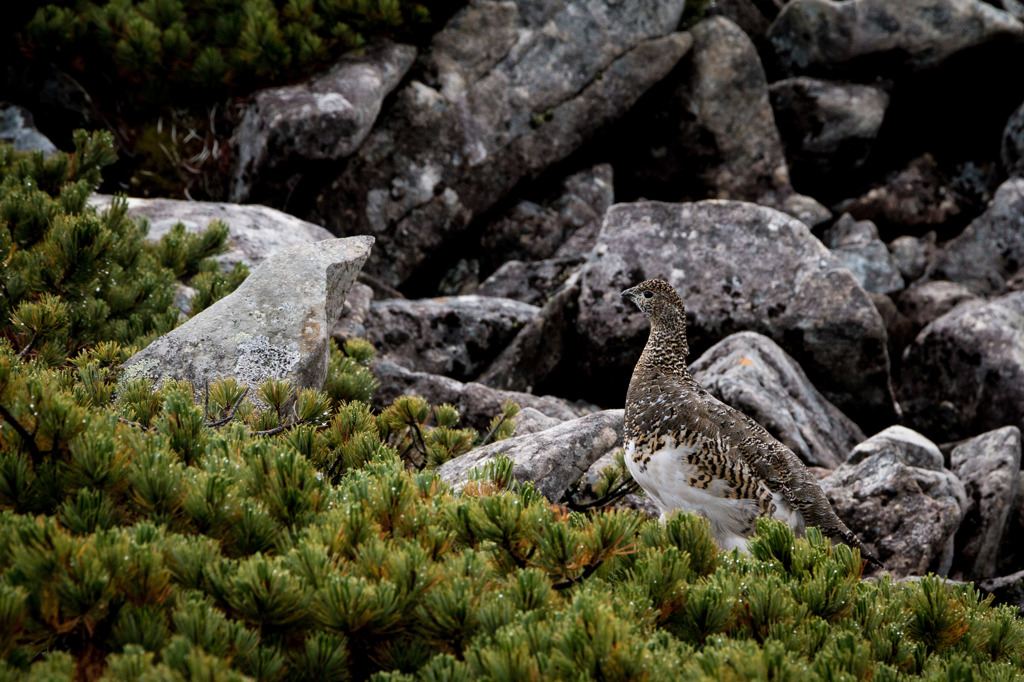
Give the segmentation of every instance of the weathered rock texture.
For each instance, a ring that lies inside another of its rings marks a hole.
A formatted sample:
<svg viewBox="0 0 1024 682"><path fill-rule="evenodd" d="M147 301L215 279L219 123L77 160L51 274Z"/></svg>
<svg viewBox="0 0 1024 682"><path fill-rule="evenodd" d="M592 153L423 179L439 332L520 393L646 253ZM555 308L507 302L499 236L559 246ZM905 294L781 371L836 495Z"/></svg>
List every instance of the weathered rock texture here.
<svg viewBox="0 0 1024 682"><path fill-rule="evenodd" d="M960 51L1000 38L1017 38L1024 35L1024 25L1011 15L979 0L850 0L842 2L830 0L794 0L787 3L769 29L769 38L781 67L788 74L816 74L843 71L861 66L871 58L871 67L886 69L889 74L932 67ZM884 61L876 59L884 54L888 59Z"/></svg>
<svg viewBox="0 0 1024 682"><path fill-rule="evenodd" d="M379 355L412 370L444 375L464 381L473 379L490 364L520 330L538 314L538 307L514 300L476 296L460 296L437 299L374 301L364 323L367 337L374 345Z"/></svg>
<svg viewBox="0 0 1024 682"><path fill-rule="evenodd" d="M1024 178L1011 178L1001 185L986 211L972 222L961 234L938 251L927 272L928 279L949 280L962 284L975 293L982 295L991 295L1003 292L1007 281L1019 272L1024 263Z"/></svg>
<svg viewBox="0 0 1024 682"><path fill-rule="evenodd" d="M571 257L569 258L554 258L531 262L512 260L506 262L480 284L477 292L479 295L514 299L539 306L544 305L583 264L583 257Z"/></svg>
<svg viewBox="0 0 1024 682"><path fill-rule="evenodd" d="M812 226L831 217L828 210L809 197L798 196L792 188L782 144L770 103L765 73L752 41L739 27L725 17L716 17L700 22L691 31L694 43L688 79L676 90L690 116L679 123L688 163L697 165L698 178L715 198L753 201L785 211Z"/></svg>
<svg viewBox="0 0 1024 682"><path fill-rule="evenodd" d="M956 537L957 551L953 566L954 570L966 579L992 578L997 574L999 546L1005 532L1008 520L1016 505L1020 487L1021 435L1018 427L1008 426L978 436L954 448L951 454L951 469L965 485L967 497L964 517Z"/></svg>
<svg viewBox="0 0 1024 682"><path fill-rule="evenodd" d="M374 292L369 286L356 282L352 286L347 295L340 319L334 325L332 336L341 343L356 338L365 338L367 334L365 324L374 296Z"/></svg>
<svg viewBox="0 0 1024 682"><path fill-rule="evenodd" d="M336 180L318 196L314 219L340 234L369 233L380 239L368 266L371 273L396 286L465 229L471 219L493 205L522 179L531 178L576 149L591 134L626 111L649 87L663 78L691 46L689 35L674 33L683 7L683 0L631 0L614 4L593 0L573 0L559 5L482 1L461 10L434 39L426 60L432 83L415 81L398 91L395 102Z"/></svg>
<svg viewBox="0 0 1024 682"><path fill-rule="evenodd" d="M1015 292L990 301L976 300L962 303L924 328L905 352L899 387L900 402L904 409L905 423L940 442L956 440L1008 425L1024 428L1024 322L1024 292Z"/></svg>
<svg viewBox="0 0 1024 682"><path fill-rule="evenodd" d="M134 198L128 198L128 216L135 218L145 218L149 225L147 240L157 241L179 223L183 223L189 232L200 232L206 229L213 220L220 220L229 227L228 247L225 252L214 257L220 264L222 270L229 271L237 262L253 267L285 247L334 239L334 235L325 229L278 210L259 205L245 205L226 203ZM90 198L90 203L100 209L110 205L112 196L96 194Z"/></svg>
<svg viewBox="0 0 1024 682"><path fill-rule="evenodd" d="M344 57L327 73L297 85L263 90L255 94L233 136L236 157L231 197L234 202L258 198L253 192L263 175L286 163L341 159L355 151L367 136L380 111L383 100L397 85L412 64L416 54L415 47L383 41L370 47L364 54Z"/></svg>
<svg viewBox="0 0 1024 682"><path fill-rule="evenodd" d="M518 436L477 448L442 465L436 470L445 481L457 485L466 482L469 470L482 465L502 453L514 461L513 475L517 480L533 482L541 493L554 503L560 501L570 486L582 477L594 462L612 448L622 445L623 410L609 410L585 416L536 433Z"/></svg>
<svg viewBox="0 0 1024 682"><path fill-rule="evenodd" d="M963 484L950 471L918 468L905 463L898 453L888 446L856 463L845 463L821 481L822 488L834 506L838 514L894 576L919 576L932 571L944 576L948 573L953 559L954 536L962 519L966 498Z"/></svg>
<svg viewBox="0 0 1024 682"><path fill-rule="evenodd" d="M879 132L889 100L888 93L876 86L834 82L806 77L796 77L774 82L770 87L770 97L779 131L783 140L790 169L794 175L812 181L816 174L828 174L838 171L846 172L863 165Z"/></svg>
<svg viewBox="0 0 1024 682"><path fill-rule="evenodd" d="M979 298L962 284L941 280L915 284L900 294L899 301L899 308L915 328L915 333L933 321L941 317L961 303Z"/></svg>
<svg viewBox="0 0 1024 682"><path fill-rule="evenodd" d="M174 330L156 340L125 363L122 378L126 380L146 376L156 385L166 379L186 379L199 391L218 378L232 377L254 390L266 378L287 379L297 389L322 387L328 371L330 331L341 312L346 295L368 255L374 239L364 236L293 246L280 251L258 267L236 290Z"/></svg>
<svg viewBox="0 0 1024 682"><path fill-rule="evenodd" d="M421 372L414 372L386 360L378 360L372 367L373 372L380 382L380 386L373 396L374 405L379 408L389 405L397 398L403 395L418 395L433 405L449 403L459 408L462 424L485 431L491 419L501 413L501 406L507 399L516 402L522 408L532 408L549 417L562 421L574 419L590 411L561 398L508 391L492 388L475 382L465 383L447 377Z"/></svg>
<svg viewBox="0 0 1024 682"><path fill-rule="evenodd" d="M871 221L855 221L849 214L845 214L824 234L824 241L843 265L853 273L857 280L866 291L884 294L894 293L904 289L905 283L885 244L880 240L877 228Z"/></svg>
<svg viewBox="0 0 1024 682"><path fill-rule="evenodd" d="M601 164L570 176L562 182L559 194L552 200L540 203L526 200L518 202L510 211L485 228L481 241L484 256L488 259L487 268L491 270L510 260L535 261L551 258L573 233L593 223L599 224L605 211L613 202L612 170L609 164Z"/></svg>
<svg viewBox="0 0 1024 682"><path fill-rule="evenodd" d="M687 306L691 355L696 355L731 333L748 329L767 335L798 361L816 387L843 412L866 427L891 423L894 415L885 332L881 318L864 291L803 223L773 209L739 202L707 201L685 204L642 202L616 205L607 212L594 257L583 273L577 327L580 343L578 358L582 375L621 396L648 334L647 320L627 307L618 293L647 278L662 277L676 287Z"/></svg>
<svg viewBox="0 0 1024 682"><path fill-rule="evenodd" d="M848 451L865 437L863 432L815 389L799 366L771 339L753 332L741 332L727 337L704 353L690 368L694 378L715 397L747 414L792 450L805 464L834 468L843 462Z"/></svg>
<svg viewBox="0 0 1024 682"><path fill-rule="evenodd" d="M891 454L904 464L908 466L935 471L942 471L944 464L944 459L941 451L935 443L913 430L897 425L888 428L857 444L849 454L846 463L850 465L856 465L873 456L881 454Z"/></svg>

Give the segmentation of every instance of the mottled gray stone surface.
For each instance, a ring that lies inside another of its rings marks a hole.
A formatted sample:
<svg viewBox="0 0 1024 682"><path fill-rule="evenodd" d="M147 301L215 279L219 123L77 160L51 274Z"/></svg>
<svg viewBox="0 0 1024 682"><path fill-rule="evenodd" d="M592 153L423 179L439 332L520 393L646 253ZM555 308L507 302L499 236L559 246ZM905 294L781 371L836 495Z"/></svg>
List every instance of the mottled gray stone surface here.
<svg viewBox="0 0 1024 682"><path fill-rule="evenodd" d="M960 51L1000 38L1018 38L1024 35L1024 25L1011 15L979 0L863 0L793 0L785 5L770 27L768 35L782 69L789 74L816 74L840 71L858 65L857 61L886 54L891 59L876 63L892 73L907 69L922 69L932 67Z"/></svg>
<svg viewBox="0 0 1024 682"><path fill-rule="evenodd" d="M52 141L35 128L34 120L32 114L26 108L10 103L0 102L0 140L11 144L16 151L41 151L47 156L51 156L58 151Z"/></svg>
<svg viewBox="0 0 1024 682"><path fill-rule="evenodd" d="M312 218L338 234L372 234L380 238L367 269L391 285L398 285L462 234L473 218L490 208L522 180L532 178L577 149L591 135L626 112L644 92L670 72L692 43L688 34L676 33L684 0L627 0L613 4L598 0L572 0L556 4L535 0L516 3L481 0L461 9L435 38L425 54L424 80L415 80L398 90L393 103L341 174L318 195Z"/></svg>
<svg viewBox="0 0 1024 682"><path fill-rule="evenodd" d="M384 98L396 87L415 59L417 50L412 46L382 41L372 45L361 54L346 55L327 72L300 84L262 90L256 93L231 138L236 154L230 196L233 201L244 201L262 198L253 193L263 175L279 166L319 160L334 160L344 158L356 150L369 133L380 112ZM293 168L291 172L301 172L302 168Z"/></svg>
<svg viewBox="0 0 1024 682"><path fill-rule="evenodd" d="M727 337L704 353L690 368L694 378L714 396L751 417L787 446L807 465L834 468L844 461L848 450L864 438L863 432L815 389L795 361L772 340L755 332L741 332Z"/></svg>
<svg viewBox="0 0 1024 682"><path fill-rule="evenodd" d="M482 466L502 453L514 461L513 475L517 480L533 482L541 493L551 501L557 503L565 494L569 487L583 476L594 462L611 449L621 445L624 410L607 410L565 422L540 432L518 436L477 448L442 465L437 470L442 479L458 487L465 482L471 469Z"/></svg>
<svg viewBox="0 0 1024 682"><path fill-rule="evenodd" d="M125 364L121 376L123 381L146 376L156 384L166 379L184 379L192 382L198 393L215 379L231 377L254 390L266 378L289 379L295 388L321 388L327 375L330 333L341 312L345 298L373 244L372 237L354 237L293 246L280 251L263 263L233 292L131 357Z"/></svg>
<svg viewBox="0 0 1024 682"><path fill-rule="evenodd" d="M1015 508L1019 494L1021 455L1021 432L1016 426L1010 426L985 433L955 447L951 454L951 469L965 485L967 496L964 518L956 538L957 550L953 566L954 571L966 579L974 580L996 577L998 568L999 550L1011 513Z"/></svg>

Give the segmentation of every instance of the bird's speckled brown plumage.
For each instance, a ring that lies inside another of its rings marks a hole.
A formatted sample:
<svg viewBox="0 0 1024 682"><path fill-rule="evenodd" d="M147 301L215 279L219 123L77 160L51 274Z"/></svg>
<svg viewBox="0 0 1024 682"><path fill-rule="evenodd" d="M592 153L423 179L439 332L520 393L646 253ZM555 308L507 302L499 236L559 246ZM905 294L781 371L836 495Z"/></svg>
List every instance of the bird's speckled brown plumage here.
<svg viewBox="0 0 1024 682"><path fill-rule="evenodd" d="M758 516L779 517L801 532L805 524L817 526L825 535L859 548L866 559L878 563L839 518L805 465L784 445L746 415L714 398L693 379L687 368L688 347L683 302L673 288L664 280L649 280L621 293L646 315L652 324L649 338L632 376L626 399L624 438L630 470L663 511L686 506L708 517L720 545L745 547L745 538L753 532Z"/></svg>

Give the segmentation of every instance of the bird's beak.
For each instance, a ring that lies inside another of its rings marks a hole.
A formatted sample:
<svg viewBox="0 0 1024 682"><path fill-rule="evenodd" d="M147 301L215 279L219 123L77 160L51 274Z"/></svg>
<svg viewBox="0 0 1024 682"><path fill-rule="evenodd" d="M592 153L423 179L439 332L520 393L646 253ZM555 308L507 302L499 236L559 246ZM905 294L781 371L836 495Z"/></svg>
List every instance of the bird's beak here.
<svg viewBox="0 0 1024 682"><path fill-rule="evenodd" d="M626 289L620 293L622 298L632 301L634 301L636 297L636 292L632 289Z"/></svg>

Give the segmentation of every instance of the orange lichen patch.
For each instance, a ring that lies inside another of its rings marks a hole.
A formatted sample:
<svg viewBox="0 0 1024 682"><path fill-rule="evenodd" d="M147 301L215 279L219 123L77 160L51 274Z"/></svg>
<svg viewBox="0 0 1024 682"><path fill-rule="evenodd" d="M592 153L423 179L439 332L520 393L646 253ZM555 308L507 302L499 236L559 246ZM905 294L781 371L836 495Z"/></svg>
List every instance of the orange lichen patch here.
<svg viewBox="0 0 1024 682"><path fill-rule="evenodd" d="M747 357L744 357L740 359L739 364L743 366L752 366L754 362Z"/></svg>

